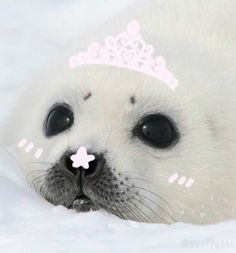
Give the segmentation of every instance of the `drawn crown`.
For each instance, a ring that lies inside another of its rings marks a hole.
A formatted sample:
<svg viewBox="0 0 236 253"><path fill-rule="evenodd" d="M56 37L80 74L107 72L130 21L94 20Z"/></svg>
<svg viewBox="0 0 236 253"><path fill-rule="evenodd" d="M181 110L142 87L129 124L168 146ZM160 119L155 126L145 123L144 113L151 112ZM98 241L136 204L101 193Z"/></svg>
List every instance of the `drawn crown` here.
<svg viewBox="0 0 236 253"><path fill-rule="evenodd" d="M100 45L99 43L95 42L91 44L86 52L82 52L76 55L69 58L69 62L71 69L78 65L93 64L97 64L110 65L125 68L144 73L158 79L162 81L169 86L170 89L175 90L178 84L178 81L170 71L166 69L166 64L165 59L161 56L154 56L154 48L151 44L146 44L142 37L139 33L140 29L138 22L134 20L127 25L127 30L121 33L115 37L109 36L105 39L104 45Z"/></svg>

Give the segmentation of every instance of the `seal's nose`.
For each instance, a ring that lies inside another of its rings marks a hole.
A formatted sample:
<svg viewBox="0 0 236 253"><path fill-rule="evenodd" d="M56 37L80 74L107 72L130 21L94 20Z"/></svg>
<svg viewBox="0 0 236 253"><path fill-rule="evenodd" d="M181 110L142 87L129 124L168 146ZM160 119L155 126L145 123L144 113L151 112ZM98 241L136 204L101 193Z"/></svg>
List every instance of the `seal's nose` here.
<svg viewBox="0 0 236 253"><path fill-rule="evenodd" d="M67 152L65 155L64 163L65 167L66 170L75 175L77 175L79 171L86 177L93 174L97 174L95 173L102 168L104 167L105 161L103 154L101 154L89 152L87 153L91 156L94 156L93 160L89 161L88 164L88 168L84 168L83 166L79 166L79 164L76 167L74 161L70 158L75 154L71 152Z"/></svg>
<svg viewBox="0 0 236 253"><path fill-rule="evenodd" d="M89 162L89 168L87 169L81 168L85 170L84 175L85 173L85 177L89 175L96 174L100 169L104 167L105 161L103 154L91 153L94 155L95 159L93 161Z"/></svg>

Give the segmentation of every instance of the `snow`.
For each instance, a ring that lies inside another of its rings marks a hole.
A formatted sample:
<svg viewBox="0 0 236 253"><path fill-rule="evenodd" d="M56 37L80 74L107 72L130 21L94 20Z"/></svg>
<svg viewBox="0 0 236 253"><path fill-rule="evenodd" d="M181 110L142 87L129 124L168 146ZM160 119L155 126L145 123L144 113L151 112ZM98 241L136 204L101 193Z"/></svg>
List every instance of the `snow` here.
<svg viewBox="0 0 236 253"><path fill-rule="evenodd" d="M33 191L27 184L16 163L3 148L1 152L0 167L0 253L25 253L30 252L39 253L82 252L101 253L112 252L143 252L147 253L170 252L179 253L190 252L236 252L236 221L228 221L218 224L201 226L179 223L171 225L145 224L121 220L116 217L102 212L76 213L59 206L55 207L48 203ZM107 17L127 4L128 0L110 1L100 0L101 1L84 0L77 1L69 0L51 1L47 0L35 1L24 0L20 1L2 0L0 4L0 34L1 38L0 49L0 67L1 71L0 80L0 99L1 103L0 116L1 120L7 115L11 103L24 83L40 66L44 62L57 53L64 44L80 33L85 32L85 28L93 29L97 25L105 21ZM107 6L105 10L101 11L103 6ZM83 21L84 27L78 25Z"/></svg>

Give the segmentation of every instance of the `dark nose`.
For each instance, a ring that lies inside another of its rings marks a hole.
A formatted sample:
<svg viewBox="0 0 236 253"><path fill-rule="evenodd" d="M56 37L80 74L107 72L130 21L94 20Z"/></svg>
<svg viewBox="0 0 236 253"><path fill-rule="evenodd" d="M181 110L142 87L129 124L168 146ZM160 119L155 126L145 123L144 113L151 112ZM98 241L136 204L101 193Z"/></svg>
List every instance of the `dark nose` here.
<svg viewBox="0 0 236 253"><path fill-rule="evenodd" d="M92 153L88 151L89 156L90 155L94 155L96 159L90 162L89 163L89 168L87 169L82 168L84 167L75 168L72 166L73 162L70 157L74 154L76 153L74 152L67 152L64 156L64 161L65 169L71 173L75 175L78 174L79 170L81 172L83 172L84 177L94 174L96 174L96 172L103 167L105 162L103 154Z"/></svg>

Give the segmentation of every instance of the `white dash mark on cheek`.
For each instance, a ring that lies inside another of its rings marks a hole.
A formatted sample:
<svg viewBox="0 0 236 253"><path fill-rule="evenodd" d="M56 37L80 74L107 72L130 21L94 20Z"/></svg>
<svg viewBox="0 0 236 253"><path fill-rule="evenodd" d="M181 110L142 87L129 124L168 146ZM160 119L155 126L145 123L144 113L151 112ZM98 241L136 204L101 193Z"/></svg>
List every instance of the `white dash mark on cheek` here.
<svg viewBox="0 0 236 253"><path fill-rule="evenodd" d="M183 185L185 182L187 178L184 176L182 177L178 180L178 184L181 185Z"/></svg>
<svg viewBox="0 0 236 253"><path fill-rule="evenodd" d="M44 149L40 148L35 152L35 155L34 153L35 158L40 158L43 152L43 150Z"/></svg>
<svg viewBox="0 0 236 253"><path fill-rule="evenodd" d="M20 148L24 147L26 145L27 141L24 137L23 139L22 139L18 142L17 146Z"/></svg>
<svg viewBox="0 0 236 253"><path fill-rule="evenodd" d="M193 178L189 178L185 185L186 187L190 188L194 182L194 179Z"/></svg>
<svg viewBox="0 0 236 253"><path fill-rule="evenodd" d="M32 142L30 143L26 146L25 151L28 153L33 149L34 145L34 143Z"/></svg>
<svg viewBox="0 0 236 253"><path fill-rule="evenodd" d="M170 184L174 183L179 176L177 173L175 174L173 174L173 175L169 177L168 181Z"/></svg>

